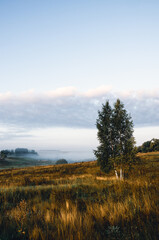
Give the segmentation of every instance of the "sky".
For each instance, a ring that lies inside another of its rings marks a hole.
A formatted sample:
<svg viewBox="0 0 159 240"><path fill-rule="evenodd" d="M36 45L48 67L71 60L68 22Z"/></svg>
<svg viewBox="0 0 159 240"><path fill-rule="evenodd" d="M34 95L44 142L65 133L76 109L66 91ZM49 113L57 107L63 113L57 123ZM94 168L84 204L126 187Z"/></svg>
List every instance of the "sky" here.
<svg viewBox="0 0 159 240"><path fill-rule="evenodd" d="M97 131L95 125L98 111L106 100L110 100L111 105L118 97L122 100L127 111L131 113L134 124L134 135L138 145L154 137L159 137L159 45L159 0L136 0L132 1L116 0L82 0L78 1L70 0L29 0L25 1L15 0L0 0L0 149L8 148L25 147L39 149L91 150L96 148L98 144L96 135Z"/></svg>

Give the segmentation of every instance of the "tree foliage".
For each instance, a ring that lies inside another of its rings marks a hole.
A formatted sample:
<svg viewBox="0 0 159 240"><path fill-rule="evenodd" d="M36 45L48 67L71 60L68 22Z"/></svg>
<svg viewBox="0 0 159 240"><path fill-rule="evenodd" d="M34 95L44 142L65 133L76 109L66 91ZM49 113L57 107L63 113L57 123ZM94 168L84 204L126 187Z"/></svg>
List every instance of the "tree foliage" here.
<svg viewBox="0 0 159 240"><path fill-rule="evenodd" d="M109 101L102 105L102 110L98 112L98 118L96 122L96 126L98 131L97 136L100 144L94 152L98 163L103 171L108 172L112 169L114 169L118 166L123 167L124 164L129 162L129 163L133 161L135 156L135 152L134 147L135 142L133 136L133 122L130 116L124 108L124 106L118 98L114 105L114 108L111 108Z"/></svg>
<svg viewBox="0 0 159 240"><path fill-rule="evenodd" d="M96 148L98 149L94 151L95 155L97 158L98 163L103 171L108 172L110 171L112 167L112 163L110 160L110 159L113 155L112 146L112 122L111 120L112 116L112 112L111 105L110 107L108 100L105 105L102 105L102 110L97 112L99 116L96 122L96 126L98 130L97 136L100 143L100 145Z"/></svg>
<svg viewBox="0 0 159 240"><path fill-rule="evenodd" d="M152 152L159 151L159 139L157 139L153 138L152 140L144 142L142 145L137 148L137 151L140 152L144 153L148 152Z"/></svg>
<svg viewBox="0 0 159 240"><path fill-rule="evenodd" d="M0 155L0 160L6 160L4 159L8 156L9 152L8 150L1 150Z"/></svg>

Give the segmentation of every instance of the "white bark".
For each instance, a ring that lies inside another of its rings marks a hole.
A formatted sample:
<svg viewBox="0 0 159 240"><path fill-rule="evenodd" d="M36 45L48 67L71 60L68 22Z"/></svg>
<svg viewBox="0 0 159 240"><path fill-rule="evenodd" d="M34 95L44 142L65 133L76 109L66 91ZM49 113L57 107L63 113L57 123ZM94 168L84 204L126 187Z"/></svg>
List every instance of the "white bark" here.
<svg viewBox="0 0 159 240"><path fill-rule="evenodd" d="M116 170L115 170L116 179L120 178L118 176L118 174Z"/></svg>
<svg viewBox="0 0 159 240"><path fill-rule="evenodd" d="M120 180L123 180L123 177L122 168L120 168Z"/></svg>

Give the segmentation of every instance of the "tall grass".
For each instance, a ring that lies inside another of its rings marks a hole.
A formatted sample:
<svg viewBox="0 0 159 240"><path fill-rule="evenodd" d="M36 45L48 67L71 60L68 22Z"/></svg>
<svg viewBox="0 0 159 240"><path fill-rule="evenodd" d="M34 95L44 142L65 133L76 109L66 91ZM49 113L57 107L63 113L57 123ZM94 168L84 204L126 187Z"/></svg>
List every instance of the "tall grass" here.
<svg viewBox="0 0 159 240"><path fill-rule="evenodd" d="M155 240L159 239L158 231L159 233L159 210L158 206L159 194L159 181L158 177L159 163L157 155L147 155L141 155L141 162L128 172L124 181L117 181L114 177L113 172L108 175L101 172L95 162L43 167L37 167L22 169L5 170L0 172L0 202L1 206L0 213L0 239L31 239L35 240L66 239L72 240L91 239L140 239Z"/></svg>

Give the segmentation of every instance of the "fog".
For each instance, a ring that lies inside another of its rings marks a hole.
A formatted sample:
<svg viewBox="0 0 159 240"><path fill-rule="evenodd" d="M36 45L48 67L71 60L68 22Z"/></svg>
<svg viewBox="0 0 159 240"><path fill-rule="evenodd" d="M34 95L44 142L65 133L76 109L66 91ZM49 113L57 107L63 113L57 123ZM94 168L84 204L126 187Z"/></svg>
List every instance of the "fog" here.
<svg viewBox="0 0 159 240"><path fill-rule="evenodd" d="M95 157L93 153L93 149L92 151L69 151L51 150L39 150L38 153L37 159L46 160L51 160L55 161L61 159L65 159L69 162L87 161L91 160L95 160Z"/></svg>

